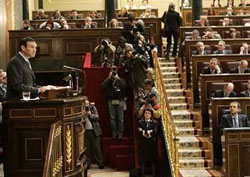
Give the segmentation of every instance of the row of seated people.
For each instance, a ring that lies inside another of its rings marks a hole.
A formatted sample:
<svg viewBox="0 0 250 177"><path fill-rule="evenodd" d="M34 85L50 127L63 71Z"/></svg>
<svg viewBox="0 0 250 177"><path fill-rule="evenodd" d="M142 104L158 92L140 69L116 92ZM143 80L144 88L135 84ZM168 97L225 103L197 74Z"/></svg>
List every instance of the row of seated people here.
<svg viewBox="0 0 250 177"><path fill-rule="evenodd" d="M250 15L250 10L246 8L243 7L241 8L236 12L235 13L232 7L228 7L227 6L226 11L223 11L218 14L214 8L208 8L206 12L203 13L203 15L212 16L219 16L217 15L226 16L241 15Z"/></svg>
<svg viewBox="0 0 250 177"><path fill-rule="evenodd" d="M214 29L210 27L209 26L201 37L199 30L195 29L191 32L185 32L185 40L190 40L207 39L231 39L244 38L248 38L250 35L250 31L247 31L243 33L245 34L241 34L241 32L236 30L235 28L231 28L228 30L223 31L222 34L220 34L213 30ZM185 45L185 42L182 44Z"/></svg>
<svg viewBox="0 0 250 177"><path fill-rule="evenodd" d="M218 44L213 47L213 46L206 45L205 46L203 42L197 42L196 45L196 50L195 50L191 53L194 55L200 55L217 54L231 54L233 53L230 45L226 45L226 43L222 40L218 42ZM237 54L244 55L248 55L249 53L249 45L245 42L244 41L240 47L239 51L241 51ZM211 51L211 47L212 48L214 49L212 53ZM238 49L234 49L234 51L238 51Z"/></svg>
<svg viewBox="0 0 250 177"><path fill-rule="evenodd" d="M209 20L208 21L207 16L205 16L201 15L199 20L195 20L195 26L202 26L200 27L211 26L209 25L214 26L233 26L237 25L250 26L250 20L249 18L245 18L239 19L236 21L232 19L229 18L231 17L226 17L219 19L217 20L219 21ZM241 22L238 21L241 20Z"/></svg>
<svg viewBox="0 0 250 177"><path fill-rule="evenodd" d="M91 17L87 17L82 21L77 22L70 20L67 21L65 18L60 19L62 20L57 20L49 19L40 24L35 23L33 24L27 19L26 18L23 22L23 26L21 29L21 30L25 30L44 29L75 29L79 28L80 29L85 28L83 29L90 28L97 28L98 26L97 22L94 21L93 22ZM116 18L114 18L108 23L108 27L111 28L123 28L123 23ZM144 26L144 23L142 19L137 20L137 22ZM131 14L130 14L131 16L133 15Z"/></svg>
<svg viewBox="0 0 250 177"><path fill-rule="evenodd" d="M239 62L228 62L224 63L224 68L230 68L230 66L225 66L230 64L234 66L238 64L238 66L234 67L232 67L229 71L225 71L221 68L219 60L216 58L212 58L209 63L209 66L203 68L202 74L216 74L229 73L234 74L238 73L239 74L250 73L250 68L248 66L248 61L244 60L242 60L238 63Z"/></svg>

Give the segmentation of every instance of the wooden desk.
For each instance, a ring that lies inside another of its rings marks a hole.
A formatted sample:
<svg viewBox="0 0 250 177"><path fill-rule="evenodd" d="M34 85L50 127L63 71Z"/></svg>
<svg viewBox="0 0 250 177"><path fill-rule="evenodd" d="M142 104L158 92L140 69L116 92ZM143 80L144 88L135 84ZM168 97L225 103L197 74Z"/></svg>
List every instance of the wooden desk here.
<svg viewBox="0 0 250 177"><path fill-rule="evenodd" d="M211 108L210 127L210 138L213 144L214 152L218 152L219 153L214 153L214 158L215 160L219 158L221 158L219 152L221 152L221 137L220 128L219 128L222 115L222 111L226 109L229 109L229 106L232 101L236 101L240 103L243 112L248 115L250 114L250 98L236 97L234 98L223 98L225 99L219 98L211 98Z"/></svg>
<svg viewBox="0 0 250 177"><path fill-rule="evenodd" d="M224 130L225 140L226 141L222 142L222 147L223 145L225 150L224 157L224 161L223 166L227 175L227 177L241 177L250 176L250 147L250 128L237 128L239 129L231 128L225 128Z"/></svg>
<svg viewBox="0 0 250 177"><path fill-rule="evenodd" d="M218 15L214 16L208 16L207 18L209 22L210 27L212 25L216 26L217 25L222 26L220 22L219 21L224 19L225 18L230 18L228 19L232 20L232 24L235 25L244 25L243 23L243 19L247 19L250 18L250 16L248 15L237 15L229 16L221 15Z"/></svg>
<svg viewBox="0 0 250 177"><path fill-rule="evenodd" d="M5 136L4 137L4 147L5 153L4 170L5 176L12 177L38 177L43 175L44 165L49 165L45 158L50 151L53 151L53 157L62 158L62 165L58 170L65 176L79 176L84 173L87 174L86 169L86 161L84 139L83 115L84 111L83 97L77 97L73 98L57 99L51 100L29 101L10 101L3 103L3 120ZM52 143L48 140L51 140L51 126L57 126L56 131L61 140L58 145L57 149L55 149L47 150L48 145ZM54 167L52 163L50 167ZM57 156L61 153L61 156Z"/></svg>
<svg viewBox="0 0 250 177"><path fill-rule="evenodd" d="M212 95L213 92L214 94L215 88L212 87L214 83L223 83L232 82L235 86L234 90L238 95L242 90L246 89L243 87L242 89L242 85L247 82L250 78L250 74L222 74L216 75L202 74L200 75L201 79L201 105L203 121L203 127L208 127L209 125L209 121L208 123L209 117L208 110L208 106L210 102Z"/></svg>
<svg viewBox="0 0 250 177"><path fill-rule="evenodd" d="M241 55L237 54L223 55L217 55L213 54L209 55L193 55L191 60L192 62L192 69L190 67L190 73L192 71L192 83L194 99L194 103L196 103L196 104L200 102L199 97L199 89L200 73L201 75L204 67L204 63L206 62L209 66L209 62L213 57L217 58L220 62L220 67L221 67L223 72L226 73L230 72L229 71L229 69L227 65L226 66L227 62L239 62L242 60L248 60L246 61L250 62L250 55Z"/></svg>
<svg viewBox="0 0 250 177"><path fill-rule="evenodd" d="M185 44L186 60L186 72L187 82L187 86L190 86L191 78L190 66L192 53L196 48L196 43L200 41L203 42L204 42L205 45L209 45L211 47L211 51L214 51L215 49L215 45L217 45L220 40L218 39L202 39L198 40L186 40ZM230 45L232 49L233 53L239 53L242 42L250 43L250 39L234 39L236 40L228 39L224 39L225 43Z"/></svg>

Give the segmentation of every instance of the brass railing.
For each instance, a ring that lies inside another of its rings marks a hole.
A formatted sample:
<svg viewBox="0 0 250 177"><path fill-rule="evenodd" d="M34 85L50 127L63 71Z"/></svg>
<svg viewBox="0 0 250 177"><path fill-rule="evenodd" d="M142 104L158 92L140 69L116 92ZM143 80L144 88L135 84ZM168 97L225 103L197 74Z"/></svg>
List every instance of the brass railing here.
<svg viewBox="0 0 250 177"><path fill-rule="evenodd" d="M179 145L179 141L177 138L177 134L176 130L171 113L171 110L168 101L166 90L163 79L157 55L157 52L154 52L153 55L155 67L154 73L155 71L155 85L160 94L161 104L161 110L162 120L161 118L162 123L166 146L170 163L171 172L173 177L178 177L179 165L178 151Z"/></svg>
<svg viewBox="0 0 250 177"><path fill-rule="evenodd" d="M62 147L62 125L61 121L59 121L51 125L49 139L48 144L45 161L43 173L43 177L61 177L63 176L62 169L63 164Z"/></svg>

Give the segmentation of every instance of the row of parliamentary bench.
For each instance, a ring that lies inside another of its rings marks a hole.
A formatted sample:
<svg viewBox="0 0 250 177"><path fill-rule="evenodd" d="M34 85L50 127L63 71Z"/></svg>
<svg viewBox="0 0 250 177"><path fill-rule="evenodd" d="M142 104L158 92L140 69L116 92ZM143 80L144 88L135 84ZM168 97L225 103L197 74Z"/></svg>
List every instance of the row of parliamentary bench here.
<svg viewBox="0 0 250 177"><path fill-rule="evenodd" d="M131 9L130 8L129 13L134 13L132 14L136 17L139 17L144 11L145 13L145 9ZM83 18L89 16L89 14L93 11L87 10L77 10L78 14L82 14L81 15ZM66 18L70 16L71 12L72 11L60 11L62 16L66 17ZM45 15L46 15L50 17L52 17L54 15L55 11L45 11ZM158 9L151 9L151 11L157 18L158 16ZM105 11L103 10L96 10L96 11L99 15L100 13L103 18L105 14L104 15ZM32 11L32 19L36 19L35 18L37 14L37 11ZM115 10L115 14L118 14L120 11L121 10L117 9Z"/></svg>

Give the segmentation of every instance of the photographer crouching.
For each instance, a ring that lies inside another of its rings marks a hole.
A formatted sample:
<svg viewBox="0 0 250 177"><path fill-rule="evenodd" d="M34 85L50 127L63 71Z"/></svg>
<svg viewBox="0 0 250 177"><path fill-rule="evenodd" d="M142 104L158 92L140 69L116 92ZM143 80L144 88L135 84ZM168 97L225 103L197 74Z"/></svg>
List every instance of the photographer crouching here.
<svg viewBox="0 0 250 177"><path fill-rule="evenodd" d="M109 38L105 38L107 39L102 39L100 44L94 49L94 53L96 53L98 58L101 65L101 66L105 67L112 66L114 63L114 57L116 49L116 48L112 43Z"/></svg>
<svg viewBox="0 0 250 177"><path fill-rule="evenodd" d="M87 168L89 169L91 165L91 152L93 152L93 156L94 156L97 163L99 169L103 169L104 167L103 162L103 158L101 148L101 137L102 131L99 122L99 115L94 103L90 103L87 97L85 97L85 116L84 114L85 122L85 142L86 148L87 164Z"/></svg>
<svg viewBox="0 0 250 177"><path fill-rule="evenodd" d="M111 124L112 138L114 139L116 138L121 139L123 135L124 123L124 109L123 111L124 105L124 104L126 84L124 80L118 76L117 69L116 67L113 67L111 72L109 74L108 78L103 82L102 87L102 88L106 90L108 102L109 112L110 114Z"/></svg>

